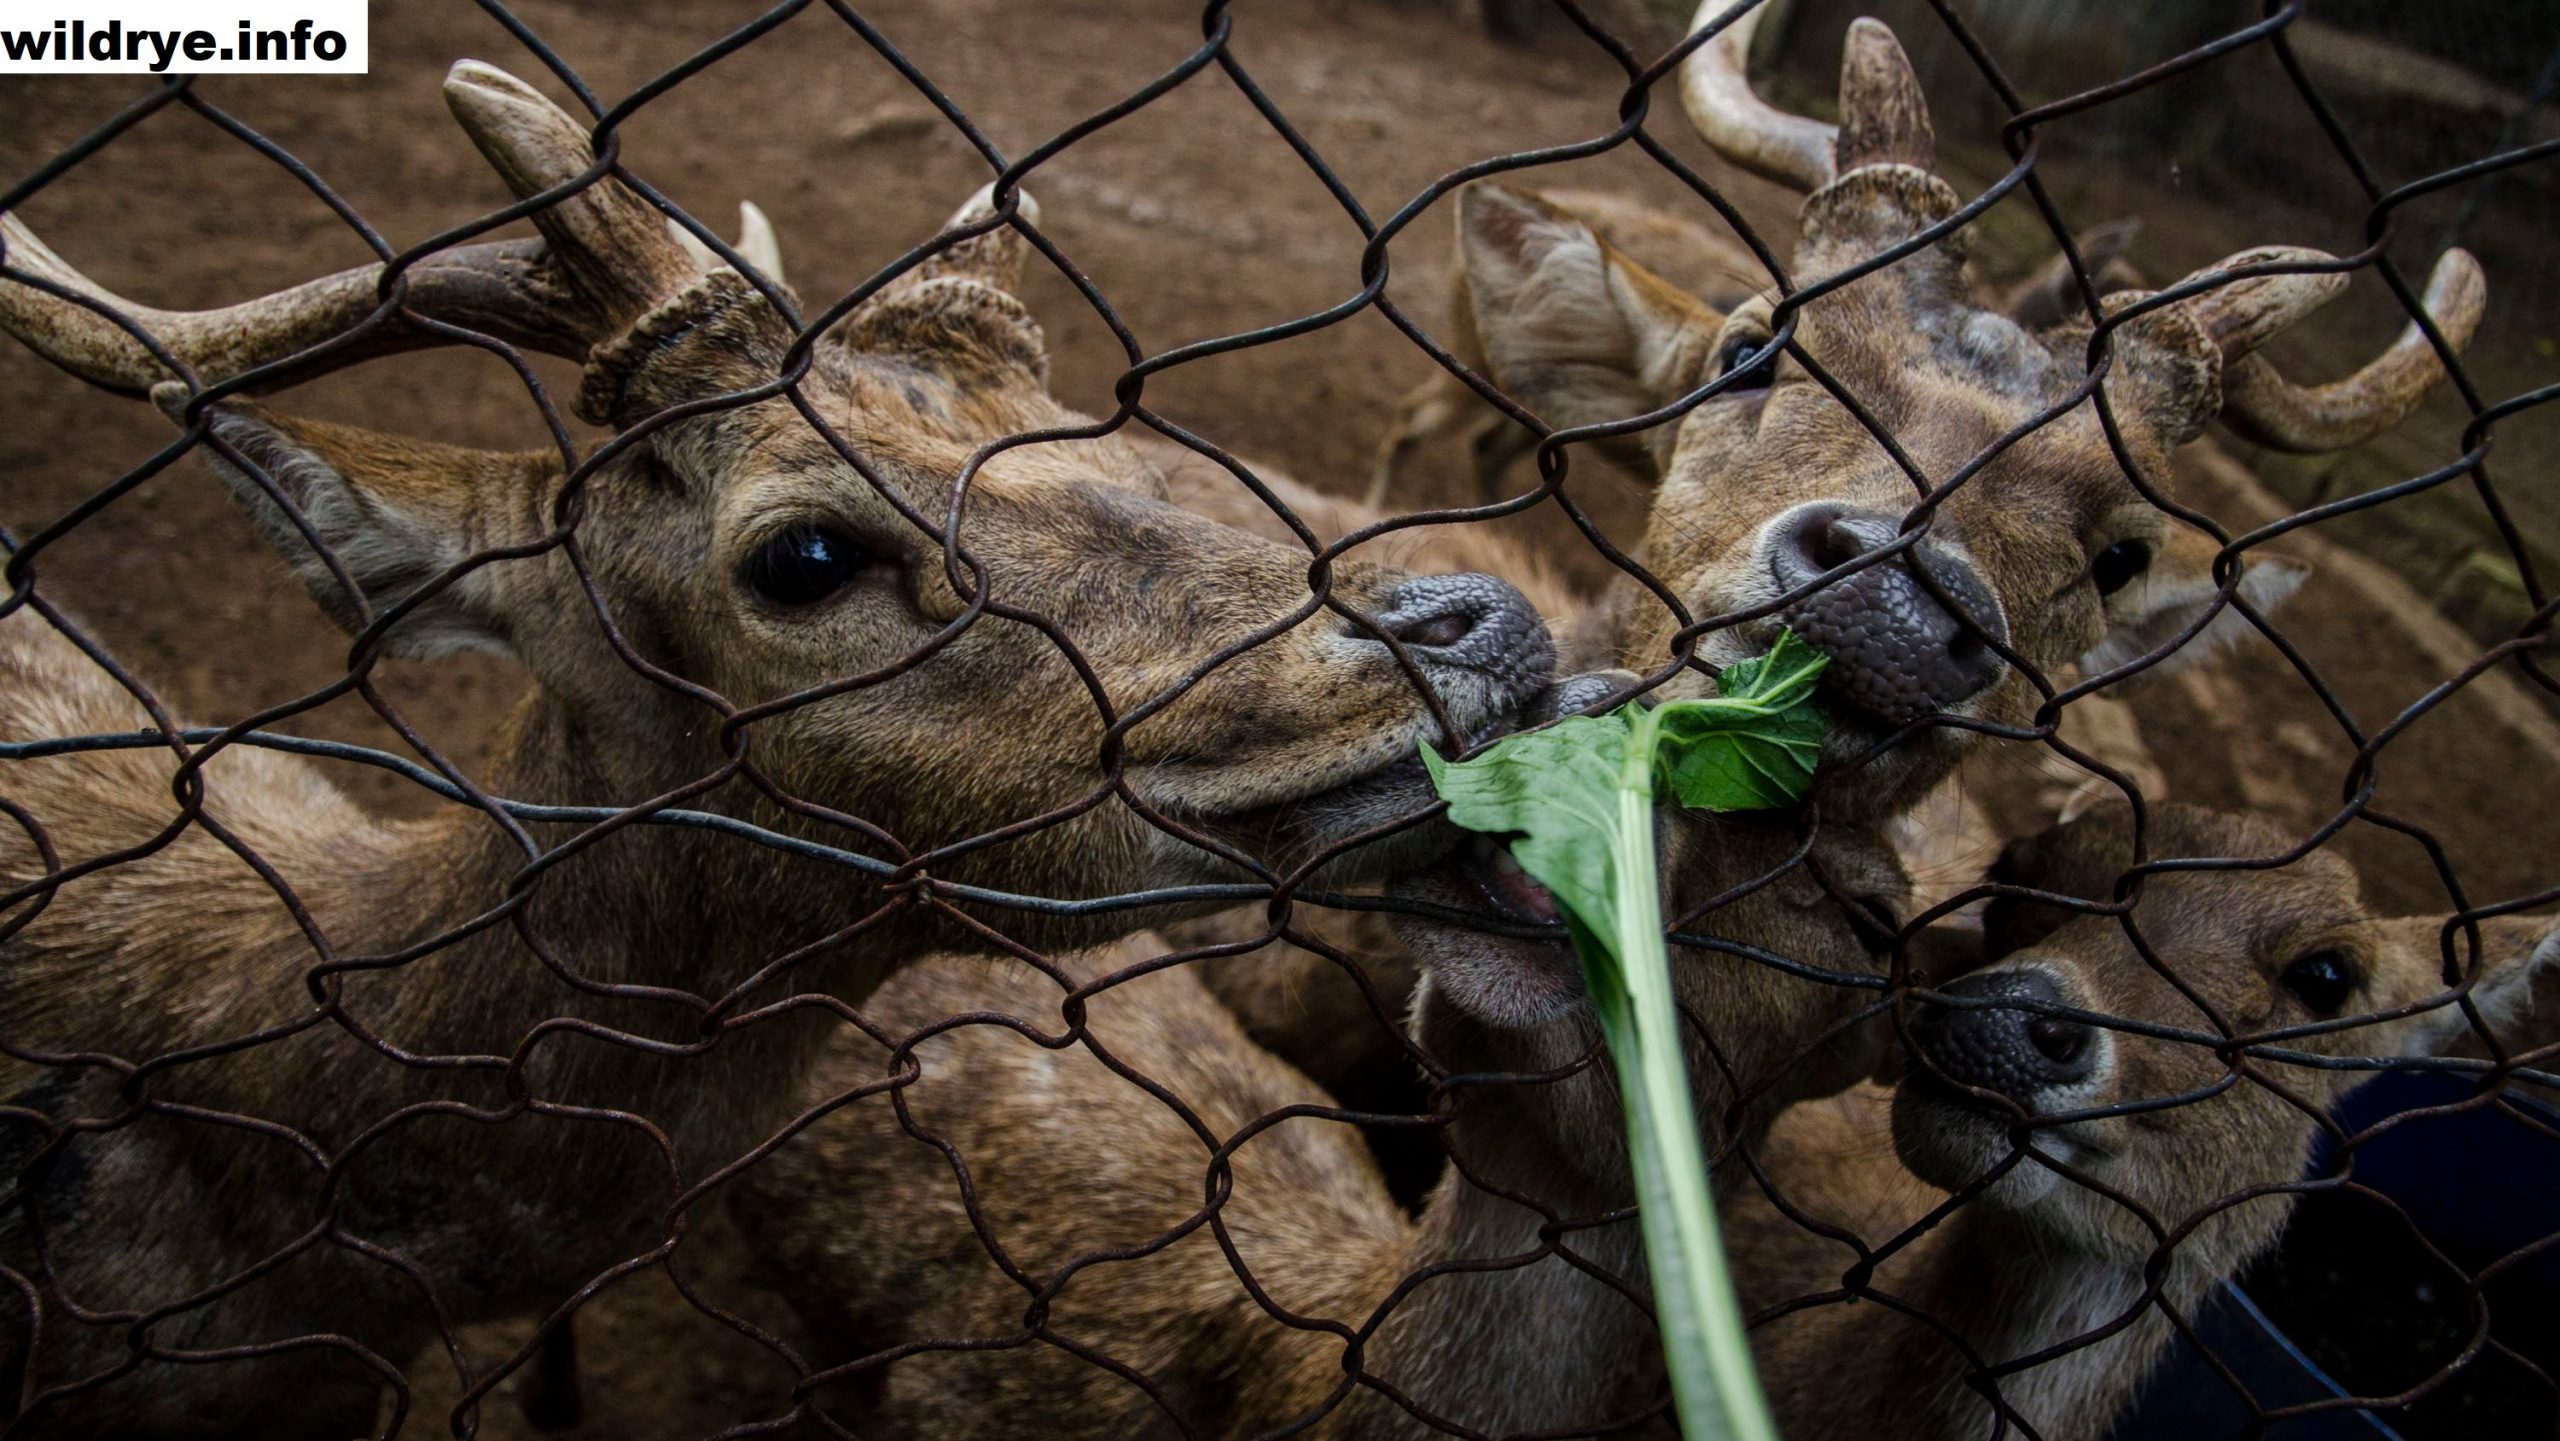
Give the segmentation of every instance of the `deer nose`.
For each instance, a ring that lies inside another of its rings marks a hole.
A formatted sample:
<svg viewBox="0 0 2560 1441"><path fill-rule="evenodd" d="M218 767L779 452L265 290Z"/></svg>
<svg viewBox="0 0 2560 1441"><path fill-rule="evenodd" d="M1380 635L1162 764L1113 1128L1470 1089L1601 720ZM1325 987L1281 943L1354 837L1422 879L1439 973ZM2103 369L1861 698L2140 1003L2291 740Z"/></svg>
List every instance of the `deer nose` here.
<svg viewBox="0 0 2560 1441"><path fill-rule="evenodd" d="M1521 720L1523 726L1542 725L1601 704L1613 694L1633 686L1639 677L1626 669L1582 673L1557 679L1523 709Z"/></svg>
<svg viewBox="0 0 2560 1441"><path fill-rule="evenodd" d="M1925 1003L1914 1009L1908 1030L1915 1049L1948 1081L2004 1095L2032 1111L2041 1092L2085 1082L2096 1069L2098 1049L2096 1028L2077 1020L1997 1005L1952 1005ZM1984 1002L2017 1001L2046 1005L2065 1005L2064 993L2050 973L2038 966L1974 974L1940 987L1946 995Z"/></svg>
<svg viewBox="0 0 2560 1441"><path fill-rule="evenodd" d="M1542 617L1519 590L1494 576L1472 573L1411 578L1400 583L1388 596L1388 608L1376 615L1377 625L1393 636L1421 665L1479 672L1508 681L1526 680L1542 686L1553 668L1554 646Z"/></svg>
<svg viewBox="0 0 2560 1441"><path fill-rule="evenodd" d="M1912 569L1914 562L1977 623L2004 642L2008 637L2002 610L1973 567L1948 548L1926 537L1899 555L1834 581L1788 607L1780 616L1804 641L1833 658L1822 680L1826 690L1873 719L1897 726L1920 720L1989 689L2005 671L2005 662L1952 612ZM1900 526L1893 516L1818 503L1800 507L1780 520L1769 547L1771 571L1781 589L1792 590L1897 540Z"/></svg>

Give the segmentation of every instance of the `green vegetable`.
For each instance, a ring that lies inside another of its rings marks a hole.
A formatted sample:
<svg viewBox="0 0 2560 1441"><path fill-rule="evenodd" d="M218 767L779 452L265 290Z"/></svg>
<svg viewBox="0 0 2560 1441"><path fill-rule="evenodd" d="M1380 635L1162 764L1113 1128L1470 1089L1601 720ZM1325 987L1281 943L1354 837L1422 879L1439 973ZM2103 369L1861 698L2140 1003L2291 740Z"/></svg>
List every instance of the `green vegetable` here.
<svg viewBox="0 0 2560 1441"><path fill-rule="evenodd" d="M1730 666L1717 675L1718 696L1564 720L1544 730L1505 738L1471 761L1449 763L1425 746L1422 758L1456 825L1514 837L1508 849L1522 867L1556 896L1567 922L1619 1076L1656 1306L1683 1435L1690 1441L1775 1441L1720 1245L1671 988L1657 877L1653 804L1663 788L1686 806L1723 812L1789 805L1809 786L1826 725L1812 688L1827 659L1786 631L1766 655Z"/></svg>

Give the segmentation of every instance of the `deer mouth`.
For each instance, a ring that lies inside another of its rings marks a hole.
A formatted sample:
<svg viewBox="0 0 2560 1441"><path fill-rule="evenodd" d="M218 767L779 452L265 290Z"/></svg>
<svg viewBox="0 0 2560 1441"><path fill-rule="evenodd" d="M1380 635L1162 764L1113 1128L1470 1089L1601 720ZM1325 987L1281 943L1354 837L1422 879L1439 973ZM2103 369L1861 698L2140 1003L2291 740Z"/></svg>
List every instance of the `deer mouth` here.
<svg viewBox="0 0 2560 1441"><path fill-rule="evenodd" d="M1495 1026L1518 1029L1553 1020L1581 1003L1585 993L1580 964L1561 927L1561 912L1554 895L1522 869L1501 840L1479 834L1453 850L1436 865L1395 881L1387 896L1404 904L1395 928L1431 977L1434 988L1458 1007Z"/></svg>
<svg viewBox="0 0 2560 1441"><path fill-rule="evenodd" d="M1833 661L1818 691L1827 722L1818 762L1821 803L1828 815L1866 816L1896 808L1904 797L1951 772L1978 738L1978 731L1937 720L1938 715L1972 719L1992 713L1994 693L1987 692L1911 720L1889 720L1845 699L1829 671L1847 672L1840 655L1823 645L1821 633L1798 628L1798 637ZM1698 660L1714 671L1764 655L1790 625L1785 617L1751 622L1708 633L1699 644ZM1726 605L1729 610L1768 599L1756 594Z"/></svg>
<svg viewBox="0 0 2560 1441"><path fill-rule="evenodd" d="M1196 801L1171 801L1166 808L1276 866L1301 864L1336 847L1350 845L1316 872L1321 884L1342 885L1373 882L1429 865L1458 845L1465 833L1430 813L1437 800L1415 740L1387 748L1386 758L1349 774L1318 775L1312 784L1239 802L1203 806ZM1482 725L1467 738L1469 751L1518 728L1517 717L1506 713Z"/></svg>
<svg viewBox="0 0 2560 1441"><path fill-rule="evenodd" d="M1508 843L1479 834L1459 852L1452 868L1487 910L1502 919L1524 924L1547 926L1559 923L1562 915L1554 894L1527 872L1510 852Z"/></svg>
<svg viewBox="0 0 2560 1441"><path fill-rule="evenodd" d="M1893 1114L1894 1148L1912 1173L1932 1185L1950 1191L1963 1190L2005 1166L2008 1170L1983 1191L1987 1201L2016 1210L2042 1201L2065 1180L2059 1167L2083 1172L2105 1159L2108 1150L2094 1140L2087 1120L2033 1124L2020 1138L2021 1110L2030 1119L2065 1109L2057 1106L2007 1104L1958 1088L1916 1064L1896 1092Z"/></svg>

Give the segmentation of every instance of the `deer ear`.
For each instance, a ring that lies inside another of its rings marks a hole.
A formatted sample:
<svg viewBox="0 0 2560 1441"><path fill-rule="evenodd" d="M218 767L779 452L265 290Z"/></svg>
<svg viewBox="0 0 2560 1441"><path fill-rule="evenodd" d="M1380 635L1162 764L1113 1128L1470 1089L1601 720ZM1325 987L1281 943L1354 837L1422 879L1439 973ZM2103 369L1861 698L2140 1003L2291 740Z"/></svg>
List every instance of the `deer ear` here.
<svg viewBox="0 0 2560 1441"><path fill-rule="evenodd" d="M2131 806L2115 798L2097 802L2076 816L2010 842L1984 876L1987 882L2094 902L2109 901L2123 872L2135 863ZM1993 961L2033 946L2085 913L2086 909L2004 893L1991 899L1983 914L1984 956Z"/></svg>
<svg viewBox="0 0 2560 1441"><path fill-rule="evenodd" d="M2481 920L2481 971L2470 995L2483 1020L2509 1049L2530 1049L2548 1041L2560 1017L2560 917L2545 915L2506 915ZM2410 993L2401 1004L2443 994L2442 920L2431 916L2371 921L2377 948L2411 977ZM2450 1054L2477 1035L2462 1007L2449 1004L2419 1015L2410 1022L2417 1030L2405 1049L2408 1054ZM2468 946L2459 931L2453 939L2456 965L2468 964Z"/></svg>
<svg viewBox="0 0 2560 1441"><path fill-rule="evenodd" d="M532 538L534 506L548 471L536 457L470 450L276 414L261 407L227 401L209 412L211 443L201 452L314 598L339 626L351 632L403 599L475 550ZM503 621L501 573L510 567L484 566L468 572L410 611L385 635L386 653L426 658L474 649L515 655ZM166 382L153 397L174 418L182 417L188 394L183 386ZM312 544L315 538L345 573L345 581ZM300 513L309 535L278 498Z"/></svg>
<svg viewBox="0 0 2560 1441"><path fill-rule="evenodd" d="M2105 601L2106 637L2080 660L2081 671L2094 676L2127 664L2181 634L2214 604L2221 590L2211 571L2219 547L2205 532L2176 523L2143 572ZM2307 567L2278 555L2247 556L2236 594L2264 615L2278 608L2296 592L2309 574ZM2212 657L2252 631L2248 620L2227 604L2195 635L2145 675L2168 675Z"/></svg>
<svg viewBox="0 0 2560 1441"><path fill-rule="evenodd" d="M840 343L853 350L897 356L944 378L956 387L995 386L1020 378L1045 389L1050 375L1043 332L1028 308L1010 293L982 280L949 274L908 285L857 310L833 332Z"/></svg>
<svg viewBox="0 0 2560 1441"><path fill-rule="evenodd" d="M1456 209L1465 304L1496 384L1557 430L1637 417L1661 407L1699 384L1723 320L1711 308L1620 254L1582 221L1534 194L1481 182L1460 192ZM1639 438L1657 472L1668 460L1676 424L1655 425Z"/></svg>
<svg viewBox="0 0 2560 1441"><path fill-rule="evenodd" d="M1011 368L1045 389L1049 372L1045 337L1029 310L1018 298L1028 243L1008 224L954 243L921 262L912 273L841 321L832 335L850 349L899 355L924 364L961 385L1001 383L1001 371ZM984 224L997 213L993 183L981 188L944 224L945 234ZM1012 199L1022 222L1037 227L1041 210L1029 192L1018 192Z"/></svg>

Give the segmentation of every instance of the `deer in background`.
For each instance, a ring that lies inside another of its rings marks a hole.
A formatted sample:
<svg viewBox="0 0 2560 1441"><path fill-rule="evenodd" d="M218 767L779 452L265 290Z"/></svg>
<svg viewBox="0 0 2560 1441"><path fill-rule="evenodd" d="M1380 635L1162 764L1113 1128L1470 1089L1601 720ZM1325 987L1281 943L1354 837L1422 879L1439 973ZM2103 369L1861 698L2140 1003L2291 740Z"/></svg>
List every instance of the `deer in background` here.
<svg viewBox="0 0 2560 1441"><path fill-rule="evenodd" d="M1325 1412L1313 1436L1405 1436L1429 1431L1405 1406L1490 1434L1624 1420L1648 1403L1654 1333L1640 1296L1644 1269L1624 1154L1622 1111L1550 899L1488 842L1389 887L1390 897L1480 920L1399 922L1427 977L1414 1001L1416 1042L1462 1084L1441 1124L1454 1164L1415 1219L1391 1196L1363 1141L1304 1076L1253 1042L1189 966L1153 967L1161 940L1070 958L1056 981L1026 966L962 961L912 966L882 986L866 1014L917 1069L896 1095L880 1095L882 1051L853 1037L834 1051L810 1101L848 1099L728 1184L756 1268L806 1322L813 1363L860 1370L812 1397L852 1431L933 1440L1006 1434L1102 1438L1257 1435ZM1898 906L1900 875L1871 832L1825 823L1806 866L1786 825L1688 814L1664 817L1666 912L1675 915L1774 872L1700 923L1743 955L1681 950L1673 966L1682 1004L1713 1040L1690 1056L1711 1141L1729 1140L1726 1117L1837 1090L1873 1068L1872 1030L1850 1031L1879 968L1866 914ZM1626 682L1606 674L1562 684L1531 718L1582 708ZM1061 983L1084 991L1082 1043L1055 1044ZM1552 1214L1575 1261L1547 1253L1540 1227ZM1366 1385L1345 1379L1345 1341L1356 1331ZM1252 1298L1223 1249L1230 1246L1273 1309ZM988 1230L981 1236L954 1180L961 1170ZM987 1012L1020 1019L1014 1024L948 1024ZM1215 1228L1196 1221L1216 1196Z"/></svg>
<svg viewBox="0 0 2560 1441"><path fill-rule="evenodd" d="M1064 983L1086 990L1084 1044L1046 1045L1010 1024L949 1024L992 1011L1039 1033L1060 983L1017 966L923 965L880 991L872 1018L911 1043L917 1077L898 1095L855 1098L737 1179L733 1203L764 1274L812 1330L817 1359L862 1382L838 1418L853 1429L912 1437L1256 1435L1315 1421L1302 1435L1356 1437L1604 1431L1631 1424L1662 1391L1618 1110L1571 955L1560 943L1415 920L1403 932L1425 964L1414 1029L1460 1084L1442 1121L1454 1165L1411 1219L1311 1083L1251 1041L1185 968L1153 969L1146 939L1071 963ZM1840 1026L1867 992L1840 983L1874 969L1854 909L1893 902L1898 875L1876 836L1826 826L1814 839L1815 872L1787 867L1795 842L1775 827L1668 817L1670 913L1777 869L1783 878L1715 909L1702 924L1738 954L1683 953L1674 963L1681 1003L1709 1037L1689 1057L1712 1141L1738 1087L1772 1104L1819 1091L1873 1059ZM2205 1032L2205 1019L2138 960L2113 918L2082 920L1915 1006L1910 1028L1920 1059L1895 1115L1905 1154L1939 1185L1960 1185L2006 1156L2010 1104L2038 1114L2205 1088L2224 1072L2210 1036L2187 1046L1997 1006L2018 998ZM2163 958L2237 1032L2324 1054L2423 1054L2468 1027L2438 969L2435 921L2371 919L2341 863L2319 854L2283 872L2154 877L2137 916ZM1875 1286L1942 1320L1995 1359L2069 1339L2136 1305L2156 1238L2120 1208L2029 1161L1879 1274ZM2263 1087L2281 1084L2316 1110L2366 1075L2251 1062L2258 1074L2217 1097L2141 1120L2049 1121L2050 1154L2141 1200L2169 1228L2247 1186L2295 1179L2318 1121ZM1925 1435L1968 1435L1962 1352L1871 1304L1782 1315L1759 1338L1762 1369L1790 1436L1898 1435L1925 1406ZM1879 1240L1927 1212L1926 1188L1886 1157L1868 1116L1825 1102L1788 1111L1758 1150L1790 1204ZM2156 1316L2116 1340L2006 1383L2041 1435L2098 1436L2169 1335ZM1802 1230L1727 1164L1728 1243L1748 1301L1764 1305L1828 1287L1857 1258L1837 1241ZM2183 1308L2270 1243L2284 1208L2265 1199L2212 1220L2173 1249L2167 1301ZM2125 857L2098 849L2104 810L2011 855L2008 885L2103 896ZM2489 922L2486 964L2459 989L2494 1014L2560 959L2549 918ZM1534 889L1476 857L1391 887L1403 899L1473 907L1516 925L1535 912ZM2166 808L2157 844L2212 854L2280 847L2258 824ZM845 1047L822 1084L849 1096L880 1076L877 1052ZM2305 1036L2290 1029L2421 1006L2420 1015Z"/></svg>
<svg viewBox="0 0 2560 1441"><path fill-rule="evenodd" d="M1559 943L1412 921L1402 933L1425 975L1413 1002L1416 1047L1464 1085L1444 1135L1455 1165L1409 1225L1340 1121L1262 1119L1324 1094L1257 1046L1177 968L1148 969L1140 950L1069 965L1086 1041L947 1021L985 1011L1035 1019L1057 1007L1059 980L973 966L912 970L879 996L872 1017L893 1037L935 1028L899 1098L855 1099L734 1180L735 1206L775 1284L866 1388L858 1403L886 1434L965 1437L995 1426L1112 1437L1175 1429L1147 1393L1087 1355L1132 1365L1197 1432L1252 1435L1340 1399L1339 1435L1398 1435L1429 1429L1407 1406L1490 1433L1622 1422L1650 1398L1651 1324L1623 1292L1643 1271L1632 1226L1549 1229L1550 1219L1604 1217L1629 1203L1619 1116L1570 952ZM2121 473L2084 404L1993 457L1938 509L1936 534L1901 558L1878 557L1914 491L1855 418L1808 378L1781 367L1763 384L1714 396L1653 443L1662 472L1642 557L1695 617L1773 606L1772 618L1709 633L1710 659L1740 659L1786 621L1830 652L1835 731L1816 792L1823 816L1804 865L1787 829L1686 815L1666 820L1666 916L1730 898L1696 922L1738 955L1688 956L1678 984L1702 1035L1690 1057L1711 1148L1747 1140L1788 1102L1846 1087L1876 1058L1869 1010L1905 880L1886 843L1894 818L1952 768L1967 732L1923 729L1942 717L2023 721L2030 688L1969 631L1989 626L2029 665L2118 664L2193 626L2215 590L2203 569L2170 574L2167 522ZM1573 217L1517 191L1481 185L1460 193L1459 229L1497 380L1558 428L1636 415L1695 389L1713 365L1746 366L1771 335L1758 301L1723 317L1636 269ZM2038 338L1962 298L1949 241L1806 306L1797 337L1886 420L1921 467L1944 475L2072 390L2076 338ZM1862 23L1843 67L1838 175L1809 199L1798 265L1811 280L1858 263L1956 209L1954 193L1924 171L1926 110L1889 31ZM2147 474L2215 414L2223 369L2336 292L2320 277L2267 275L2196 295L2119 330L2110 399ZM1554 919L1551 899L1481 843L1390 894L1485 913L1515 929ZM1659 667L1681 618L1639 596L1567 630L1570 653ZM823 1106L887 1083L876 1052L849 1041L809 1099ZM2459 256L2438 272L2448 331L2467 335L2479 302L2475 271ZM1234 1176L1214 1233L1193 1220L1228 1184L1203 1159L1233 1140ZM2404 345L2374 363L2373 375L2433 375ZM1597 705L1614 681L1582 680L1547 710ZM1373 1331L1368 1324L1402 1276L1430 1273ZM1342 1335L1356 1333L1369 1386L1345 1380ZM1155 1080L1180 1111L1130 1087L1117 1065ZM1310 1007L1318 1027L1362 1023L1363 1012ZM898 1198L898 1226L846 1206ZM1236 1281L1230 1244L1279 1316ZM898 1145L902 1110L936 1146ZM1228 975L1273 963L1255 950L1224 963ZM1661 687L1675 696L1705 687L1694 669ZM951 1184L964 1167L974 1214Z"/></svg>
<svg viewBox="0 0 2560 1441"><path fill-rule="evenodd" d="M2113 668L2174 637L2200 616L2195 574L2154 564L2174 552L2171 520L2128 478L2085 400L2004 447L2002 438L2068 401L2087 384L2085 317L2036 333L1979 303L1965 279L1963 229L1797 309L1791 348L1772 356L1772 296L1718 310L1638 267L1573 214L1522 192L1478 184L1456 206L1466 299L1490 379L1555 430L1623 420L1664 408L1722 377L1726 388L1637 438L1658 481L1647 541L1652 571L1691 613L1627 597L1634 653L1657 665L1691 624L1756 612L1701 636L1700 659L1716 667L1756 652L1784 624L1830 654L1836 761L1900 740L1857 772L1856 795L1827 799L1891 813L1946 773L1968 734L1944 721L2017 722L2029 716L2033 689L1989 642L2002 642L2039 671ZM2416 328L2350 379L2311 391L2287 382L2256 351L2344 290L2342 275L2248 274L2117 327L2104 388L2137 472L2154 486L2166 481L2169 456L2219 415L2275 442L2327 449L2398 421L2444 372ZM1958 195L1928 169L1935 146L1925 99L1890 29L1865 19L1849 27L1836 132L1758 103L1738 68L1754 11L1690 57L1680 73L1693 121L1725 158L1808 189L1792 266L1799 287L1826 281L1956 214ZM2430 313L2449 342L2467 342L2485 305L2481 272L2466 252L2446 251L2429 287ZM2317 250L2264 246L2232 256L2189 281L2274 264L2329 264ZM1796 356L1817 363L1898 442L1917 480ZM1901 532L1924 492L1935 504L1916 543ZM2118 310L2149 294L2125 291L2108 302Z"/></svg>
<svg viewBox="0 0 2560 1441"><path fill-rule="evenodd" d="M1818 799L1825 815L1910 818L1964 760L1997 751L1984 727L2027 725L2041 697L1991 640L2058 683L2123 667L2194 629L2219 602L2214 540L2161 510L2127 477L2086 400L1998 450L2000 438L2063 404L2087 379L2088 318L2054 304L2050 277L2000 302L2048 325L2032 331L1967 283L1963 229L1799 308L1792 343L1876 417L1935 490L1920 539L1902 533L1923 492L1864 425L1792 352L1763 358L1773 336L1771 295L1710 302L1647 271L1580 215L1539 196L1487 181L1457 193L1459 351L1553 430L1626 420L1670 405L1722 375L1727 388L1624 443L1655 489L1640 558L1682 609L1630 583L1555 620L1568 667L1661 668L1691 627L1747 615L1697 636L1698 659L1715 668L1760 651L1786 625L1832 657L1824 679L1833 722ZM2314 450L2356 443L2398 422L2445 372L2417 326L2349 377L2320 387L2294 385L2256 351L2343 291L2343 275L2254 274L2119 325L2104 385L2128 454L2153 486L2166 483L2170 456L2217 418L2271 444ZM1754 95L1743 69L1755 9L1684 61L1679 82L1691 121L1725 160L1806 190L1792 267L1800 289L1844 272L1956 213L1957 193L1928 169L1936 146L1925 97L1889 28L1864 19L1848 29L1835 127L1775 111ZM1404 1050L1376 1019L1412 976L1370 926L1337 949L1380 961L1375 1003L1327 957L1254 955L1208 968L1259 1040L1334 1077L1395 1075ZM2433 270L2426 308L2450 345L2467 344L2485 307L2485 279L2468 253L2449 249ZM2293 591L2300 568L2253 557L2232 591L2262 614ZM2196 662L2248 624L2227 608L2147 676ZM2245 250L2196 277L2267 264L2327 262L2313 249ZM1962 826L1958 843L1903 825L1913 857L1970 846L1983 827ZM1225 941L1266 933L1259 916L1216 922ZM2106 298L2113 311L2153 293L2128 289ZM2139 738L2099 753L2140 761ZM1663 692L1704 689L1694 667ZM1958 857L1969 876L1997 852Z"/></svg>
<svg viewBox="0 0 2560 1441"><path fill-rule="evenodd" d="M1109 437L1005 449L977 472L947 569L942 524L963 466L999 437L1090 428L1049 396L1040 328L1012 293L1021 251L1010 229L967 237L881 293L812 346L795 392L842 448L779 396L655 423L574 483L555 454L489 454L220 403L200 414L153 354L75 295L131 317L207 384L297 356L296 377L471 330L584 363L580 415L616 431L783 375L798 336L764 288L728 265L705 269L641 197L609 175L533 213L541 238L447 249L409 269L404 309L331 347L377 307L378 270L357 270L216 312L153 312L103 292L10 219L0 299L0 324L73 375L162 402L205 429L223 478L329 614L398 655L497 650L532 674L488 792L566 806L676 805L819 841L926 856L933 877L1071 897L1282 873L1427 804L1416 743L1470 744L1546 683L1547 633L1517 592L1487 576L1420 578L1346 559L1331 571L1343 617L1318 615L1304 549L1274 545L1167 504L1160 473ZM29 1306L1 1324L28 1426L53 1436L346 1435L368 1430L392 1369L449 1323L552 1308L612 1264L669 1245L681 1191L779 1125L833 1018L919 953L991 945L947 907L859 873L691 827L511 824L471 806L399 822L357 808L312 761L236 744L203 761L165 747L41 754L0 762L0 965L11 995L0 1085L12 1173L0 1249ZM27 743L166 724L108 673L41 589L0 623L0 741ZM445 85L455 117L520 198L553 190L597 165L586 128L515 77L464 61ZM1148 917L994 917L1029 945L1094 944ZM1427 825L1328 865L1346 883L1430 856L1452 833ZM1108 743L1103 710L1158 709Z"/></svg>
<svg viewBox="0 0 2560 1441"><path fill-rule="evenodd" d="M2006 896L1995 902L1987 938L2007 959L1943 986L1944 1001L1915 1003L1908 1017L1909 1077L1890 1095L1873 1085L1787 1114L1758 1154L1790 1216L1754 1187L1731 1199L1723 1220L1746 1310L1770 1315L1754 1336L1764 1386L1789 1436L1985 1437L2004 1423L2055 1441L2098 1441L2176 1339L2169 1313L2187 1317L2278 1241L2298 1193L2276 1188L2301 1178L2327 1109L2374 1072L2290 1063L2269 1051L2389 1058L2439 1054L2476 1030L2447 990L2446 925L2436 917L2373 918L2344 862L2318 851L2278 870L2166 870L2145 877L2130 919L2160 961L2138 953L2122 919ZM2128 808L2111 804L2011 848L1997 878L2014 885L2104 903L2133 859ZM2459 990L2493 1028L2529 1005L2533 986L2560 973L2560 918L2502 915L2482 921L2477 969L2459 928L2449 928ZM2153 809L2147 841L2153 858L2279 856L2294 840L2256 819L2173 805ZM1854 1235L1870 1250L1901 1239L1860 1287L1894 1303L1852 1303L1841 1282L1865 1257L1819 1225ZM2008 1363L2085 1337L2085 1344L2029 1367ZM1937 1208L1987 1176L1995 1179L1941 1220ZM2088 1020L2081 1013L2122 1018L2186 1038ZM2260 1044L2226 1057L2215 1052L2223 1037ZM2092 1114L2173 1099L2160 1109Z"/></svg>

